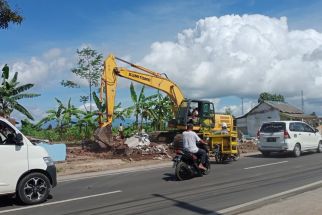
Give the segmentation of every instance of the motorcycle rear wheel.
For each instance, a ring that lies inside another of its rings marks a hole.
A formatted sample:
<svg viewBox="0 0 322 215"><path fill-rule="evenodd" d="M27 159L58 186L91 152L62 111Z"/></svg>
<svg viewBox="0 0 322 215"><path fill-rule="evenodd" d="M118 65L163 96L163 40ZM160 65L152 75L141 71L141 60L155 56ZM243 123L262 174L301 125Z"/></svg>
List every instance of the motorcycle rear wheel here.
<svg viewBox="0 0 322 215"><path fill-rule="evenodd" d="M187 164L183 162L179 162L176 167L175 171L175 175L176 177L179 181L186 180L192 178L192 174L193 174Z"/></svg>

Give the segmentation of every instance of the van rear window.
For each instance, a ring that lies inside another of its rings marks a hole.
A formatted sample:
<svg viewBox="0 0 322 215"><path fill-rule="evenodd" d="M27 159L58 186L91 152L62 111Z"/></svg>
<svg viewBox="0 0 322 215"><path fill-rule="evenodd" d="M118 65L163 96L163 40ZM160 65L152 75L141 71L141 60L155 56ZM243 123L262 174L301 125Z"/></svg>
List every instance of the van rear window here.
<svg viewBox="0 0 322 215"><path fill-rule="evenodd" d="M271 133L284 131L286 126L285 123L279 122L274 122L270 123L264 123L261 128L260 131L261 132Z"/></svg>

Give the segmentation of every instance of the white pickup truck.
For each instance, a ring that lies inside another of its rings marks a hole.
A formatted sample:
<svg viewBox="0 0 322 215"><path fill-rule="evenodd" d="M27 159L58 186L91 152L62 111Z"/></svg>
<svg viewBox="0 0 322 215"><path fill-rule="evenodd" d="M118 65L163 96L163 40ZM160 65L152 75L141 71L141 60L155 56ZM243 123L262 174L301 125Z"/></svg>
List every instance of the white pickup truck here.
<svg viewBox="0 0 322 215"><path fill-rule="evenodd" d="M23 204L37 204L46 201L47 198L51 189L57 185L56 168L52 159L48 155L47 151L43 147L32 144L17 128L4 118L0 117L0 195L12 194L16 194L16 196Z"/></svg>

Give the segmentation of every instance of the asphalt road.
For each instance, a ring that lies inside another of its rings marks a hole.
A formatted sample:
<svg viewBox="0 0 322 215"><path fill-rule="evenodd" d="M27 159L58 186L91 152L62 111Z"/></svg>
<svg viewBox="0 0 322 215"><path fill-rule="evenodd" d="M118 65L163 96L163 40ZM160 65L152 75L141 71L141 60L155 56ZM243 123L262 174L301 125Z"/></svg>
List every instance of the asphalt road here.
<svg viewBox="0 0 322 215"><path fill-rule="evenodd" d="M278 193L321 180L322 176L322 154L310 153L297 158L290 157L286 155L279 155L265 159L260 155L246 156L238 161L225 164L212 164L212 171L209 175L192 179L188 181L176 181L173 174L174 170L170 167L146 171L128 173L76 180L61 182L52 192L52 198L45 203L31 207L16 205L15 201L4 197L0 197L0 214L12 214L55 215L59 214L70 215L75 214L79 215L88 214L96 215L103 214L116 215L135 214L216 214L220 210Z"/></svg>

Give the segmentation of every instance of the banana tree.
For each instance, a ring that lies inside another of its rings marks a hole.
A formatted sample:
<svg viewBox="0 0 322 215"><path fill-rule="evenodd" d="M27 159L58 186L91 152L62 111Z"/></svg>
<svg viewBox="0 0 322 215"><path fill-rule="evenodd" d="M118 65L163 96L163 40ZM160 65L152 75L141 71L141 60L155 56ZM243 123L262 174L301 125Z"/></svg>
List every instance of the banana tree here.
<svg viewBox="0 0 322 215"><path fill-rule="evenodd" d="M78 109L71 104L71 100L70 98L66 106L59 99L55 98L55 99L58 104L57 108L55 109L51 109L47 111L47 116L40 120L37 124L38 128L45 124L49 122L55 122L60 135L61 138L63 133L65 128L70 127L74 124L72 120L76 118L78 122L80 120L81 116L84 112Z"/></svg>
<svg viewBox="0 0 322 215"><path fill-rule="evenodd" d="M152 120L157 118L157 112L155 99L156 99L158 95L155 94L147 97L143 96L141 104L141 128L143 125L143 120L145 120L145 124L146 122L146 125L148 120Z"/></svg>
<svg viewBox="0 0 322 215"><path fill-rule="evenodd" d="M134 113L135 119L135 126L138 127L139 120L139 116L140 116L142 112L142 108L144 101L145 96L144 93L145 86L143 85L140 91L139 97L137 94L134 87L133 83L131 81L130 89L131 97L133 104L134 105L128 108Z"/></svg>
<svg viewBox="0 0 322 215"><path fill-rule="evenodd" d="M20 100L26 98L32 98L40 96L40 94L30 93L24 93L35 85L29 84L19 85L18 78L18 73L16 72L13 76L11 80L9 80L9 76L10 72L8 65L6 64L3 68L1 77L2 79L0 87L0 115L6 117L10 117L10 116L13 111L13 110L17 110L28 118L32 120L34 119L30 112L23 106L18 102Z"/></svg>
<svg viewBox="0 0 322 215"><path fill-rule="evenodd" d="M163 128L164 123L167 122L173 118L173 112L172 107L173 105L171 100L168 96L164 96L158 92L157 95L156 99L154 101L154 109L155 111L153 115L152 123L155 127L158 130L162 130Z"/></svg>

